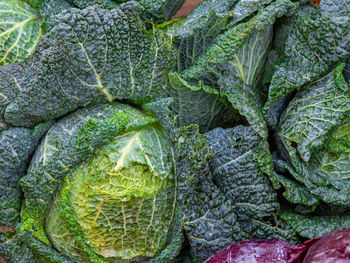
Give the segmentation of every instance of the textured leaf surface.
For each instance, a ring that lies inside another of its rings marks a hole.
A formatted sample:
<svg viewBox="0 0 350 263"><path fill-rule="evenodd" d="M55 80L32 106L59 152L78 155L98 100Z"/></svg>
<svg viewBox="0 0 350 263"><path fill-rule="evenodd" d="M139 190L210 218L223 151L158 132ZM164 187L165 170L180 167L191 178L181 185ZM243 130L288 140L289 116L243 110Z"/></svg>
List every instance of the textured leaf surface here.
<svg viewBox="0 0 350 263"><path fill-rule="evenodd" d="M346 62L345 67L343 73L344 77L348 84L350 83L350 56L346 59L345 64Z"/></svg>
<svg viewBox="0 0 350 263"><path fill-rule="evenodd" d="M3 114L7 106L15 99L17 94L21 87L24 83L22 82L29 81L22 75L26 75L29 72L35 67L32 62L34 57L30 57L25 61L18 63L10 65L12 66L4 67L0 68L0 86L2 87L0 90L0 130L4 129L9 126L5 122ZM40 55L40 51L39 53L37 49L34 56Z"/></svg>
<svg viewBox="0 0 350 263"><path fill-rule="evenodd" d="M0 225L14 226L18 222L21 205L21 198L22 192L19 186L18 181L26 172L28 162L40 139L46 132L50 125L50 123L45 124L40 124L33 129L19 128L10 128L1 132L0 133L0 211L1 209L0 218Z"/></svg>
<svg viewBox="0 0 350 263"><path fill-rule="evenodd" d="M261 158L259 149L262 139L251 127L237 126L234 128L226 129L218 128L211 131L206 134L210 149L215 153L215 157L210 162L210 166L215 184L233 201L234 206L234 210L241 225L244 237L243 239L256 238L270 238L274 237L290 241L295 241L292 230L286 225L281 225L276 221L279 209L279 205L277 201L277 196L266 174L260 169L259 160Z"/></svg>
<svg viewBox="0 0 350 263"><path fill-rule="evenodd" d="M283 196L291 203L294 204L298 204L310 207L313 207L310 209L314 209L319 202L318 198L311 194L309 190L303 185L299 183L289 179L283 176L278 176L279 181L283 186L285 190L285 192L283 192Z"/></svg>
<svg viewBox="0 0 350 263"><path fill-rule="evenodd" d="M238 110L241 115L245 117L248 122L258 134L262 137L266 139L268 134L266 124L264 120L260 109L258 100L255 96L250 86L245 85L241 80L236 78L227 77L220 82L221 89L220 93L231 103L234 109Z"/></svg>
<svg viewBox="0 0 350 263"><path fill-rule="evenodd" d="M256 78L265 60L265 55L272 37L272 28L270 27L260 33L255 31L252 27L255 25L256 21L243 24L236 27L219 36L207 51L205 55L201 56L197 61L194 66L185 71L182 75L184 78L192 81L199 80L203 81L204 83L215 87L219 78L223 75L229 73L233 74L242 80L244 83L249 85L256 84Z"/></svg>
<svg viewBox="0 0 350 263"><path fill-rule="evenodd" d="M324 14L328 14L336 16L349 16L350 14L350 1L348 0L322 0L320 6L321 12Z"/></svg>
<svg viewBox="0 0 350 263"><path fill-rule="evenodd" d="M170 19L183 4L186 0L136 0L144 9L144 15L147 19L147 17L152 17L159 21L165 21Z"/></svg>
<svg viewBox="0 0 350 263"><path fill-rule="evenodd" d="M170 19L183 4L186 0L136 0L133 2L138 2L142 6L141 15L146 19L152 18L158 21L165 21ZM67 0L70 4L78 8L82 9L86 8L90 6L97 5L105 9L112 9L117 8L120 4L128 2L128 0Z"/></svg>
<svg viewBox="0 0 350 263"><path fill-rule="evenodd" d="M90 247L97 254L107 259L131 259L137 257L155 257L166 245L168 231L174 217L175 191L174 179L172 172L172 154L164 131L158 126L150 126L137 131L133 131L117 136L100 149L98 154L87 162L83 162L74 172L66 176L46 219L46 231L54 246L64 254L69 255L79 261L89 261L88 251L84 256L84 245ZM84 240L86 244L82 244L77 235ZM77 244L73 243L76 238L78 240ZM70 222L76 221L75 226Z"/></svg>
<svg viewBox="0 0 350 263"><path fill-rule="evenodd" d="M269 125L273 127L277 125L277 117L272 113L275 103L294 90L299 89L305 85L317 79L336 66L340 62L345 60L349 53L350 33L350 17L326 16L315 16L312 11L308 17L303 11L297 18L292 20L294 23L289 32L285 45L284 55L280 62L276 67L269 90L268 96L268 100L264 108L264 113Z"/></svg>
<svg viewBox="0 0 350 263"><path fill-rule="evenodd" d="M55 16L64 11L74 7L74 6L70 4L65 0L27 0L28 3L35 8L40 15L42 19L42 27L45 33L51 32L54 26L55 22Z"/></svg>
<svg viewBox="0 0 350 263"><path fill-rule="evenodd" d="M350 205L349 193L350 187L347 171L350 164L347 151L343 151L342 140L342 133L348 134L348 125L341 122L348 114L350 105L349 94L349 88L338 69L318 81L308 86L298 93L289 105L281 121L280 128L277 135L280 140L280 152L289 163L286 167L295 179L306 186L310 193L325 202L338 206L346 206ZM332 139L326 140L330 137L329 132L334 130L339 126L338 131L334 136L340 136L339 141ZM340 129L344 126L344 130Z"/></svg>
<svg viewBox="0 0 350 263"><path fill-rule="evenodd" d="M205 83L213 86L217 86L217 80L226 72L233 74L242 80L245 84L255 86L258 76L265 61L265 56L272 38L272 26L276 18L283 15L286 11L294 6L290 1L280 0L264 9L256 16L247 22L234 27L218 37L208 49L204 55L200 57L193 67L187 70L182 74L185 79L196 81L201 80Z"/></svg>
<svg viewBox="0 0 350 263"><path fill-rule="evenodd" d="M173 36L175 45L178 51L177 66L177 71L180 72L188 68L195 63L198 57L204 53L211 43L215 41L216 37L226 31L234 25L251 15L255 12L263 8L268 4L272 2L271 0L255 1L248 1L226 0L222 1L214 0L208 0L199 4L186 18L186 20L173 26L174 30L170 30Z"/></svg>
<svg viewBox="0 0 350 263"><path fill-rule="evenodd" d="M266 175L260 170L257 159L259 159L257 149L261 139L250 127L240 126L234 128L226 129L218 128L206 133L210 149L215 153L215 157L210 163L211 170L213 174L213 178L216 185L218 185L223 192L234 201L239 219L243 221L252 218L261 219L274 213L278 210L279 206L277 202L277 197Z"/></svg>
<svg viewBox="0 0 350 263"><path fill-rule="evenodd" d="M235 123L239 122L241 118L238 112L230 107L230 104L223 98L221 98L218 91L207 86L199 86L191 85L184 80L176 73L171 73L169 76L169 80L170 86L167 91L168 95L174 100L171 106L172 114L176 121L178 127L187 126L193 124L197 124L199 127L199 131L203 133L218 126L225 127L226 125L231 126Z"/></svg>
<svg viewBox="0 0 350 263"><path fill-rule="evenodd" d="M177 162L179 201L184 217L184 226L186 234L191 246L191 252L195 259L195 262L202 262L216 251L225 247L229 244L233 242L241 239L241 230L234 211L232 202L213 182L208 162L210 158L208 144L205 135L198 134L198 129L194 126L190 126L180 130L175 139L175 158Z"/></svg>
<svg viewBox="0 0 350 263"><path fill-rule="evenodd" d="M318 237L336 230L348 227L350 227L350 216L312 216L314 217L300 215L289 211L282 211L281 216L284 220L290 224L297 233L302 236L309 239Z"/></svg>
<svg viewBox="0 0 350 263"><path fill-rule="evenodd" d="M325 150L321 150L313 155L310 162L306 163L301 160L296 159L293 164L293 167L289 166L288 170L299 182L303 183L312 194L324 202L332 204L336 206L343 206L348 207L350 204L349 196L350 192L350 184L347 172L343 172L348 170L350 165L349 155L345 153L341 154L336 154L333 152L326 149Z"/></svg>
<svg viewBox="0 0 350 263"><path fill-rule="evenodd" d="M1 0L0 3L0 66L11 64L15 62L23 60L33 53L41 37L41 22L38 15L35 12L29 5L19 0Z"/></svg>
<svg viewBox="0 0 350 263"><path fill-rule="evenodd" d="M119 5L118 1L119 2L125 2L127 1L123 1L105 0L65 0L68 2L78 8L83 9L93 5L99 5L104 8L106 9L110 9L117 8Z"/></svg>
<svg viewBox="0 0 350 263"><path fill-rule="evenodd" d="M26 204L22 212L22 225L21 230L28 230L41 241L48 243L43 227L43 220L46 214L53 196L61 182L62 178L74 170L83 162L95 154L100 148L122 132L130 132L144 127L151 126L155 123L154 119L128 106L116 103L91 106L80 110L55 123L41 143L32 160L29 172L21 181L21 185L25 196ZM161 166L161 162L157 162L153 167L160 176L166 176L166 172ZM153 155L147 149L148 159L153 160ZM167 157L159 154L156 158L160 158ZM127 163L126 155L122 164Z"/></svg>
<svg viewBox="0 0 350 263"><path fill-rule="evenodd" d="M8 229L10 230L5 232L7 233L0 233L0 258L5 260L10 263L15 262L14 260L19 263L37 263L35 259L31 250L27 248L27 247L19 238L15 236L16 232L12 230Z"/></svg>
<svg viewBox="0 0 350 263"><path fill-rule="evenodd" d="M272 0L263 0L253 1L249 1L239 0L233 9L233 20L230 24L236 23L248 17L253 14L253 13L262 9L272 2L274 1Z"/></svg>
<svg viewBox="0 0 350 263"><path fill-rule="evenodd" d="M176 71L180 72L192 66L200 55L204 53L208 47L215 39L224 30L227 25L228 21L232 14L229 12L236 1L232 0L219 1L217 0L206 0L197 7L185 18L187 19L179 24L172 25L174 27L169 29L169 32L173 37L174 44L177 50L177 64Z"/></svg>
<svg viewBox="0 0 350 263"><path fill-rule="evenodd" d="M239 111L262 137L267 137L267 131L265 123L258 107L261 103L260 92L257 88L265 61L267 52L269 48L272 38L272 26L276 18L281 16L294 7L294 4L287 0L281 0L274 3L262 10L253 18L246 22L234 27L218 37L216 39L203 55L199 57L195 64L190 68L181 73L181 77L187 80L191 83L196 83L200 81L207 85L217 88L221 88L221 95L227 97L228 101L232 103L233 107Z"/></svg>
<svg viewBox="0 0 350 263"><path fill-rule="evenodd" d="M78 107L89 104L117 99L130 101L141 104L163 94L166 86L166 72L173 64L173 51L167 38L158 32L156 36L152 31L147 31L137 15L138 9L137 3L131 2L111 11L90 7L84 10L70 9L56 17L57 25L54 30L55 40L47 40L43 42L42 53L34 61L31 70L17 73L23 81L21 86L17 88L17 98L6 107L4 115L6 121L16 126L22 125L29 126L41 121L58 117L70 112ZM1 90L12 90L14 82L10 75L2 83ZM12 70L4 68L0 70L8 72Z"/></svg>
<svg viewBox="0 0 350 263"><path fill-rule="evenodd" d="M312 153L315 149L321 147L325 141L329 132L339 125L347 114L350 109L350 93L349 88L342 75L342 65L334 71L317 81L309 85L299 92L290 103L280 120L280 125L277 135L282 141L283 146L291 157L297 153L305 162L309 161Z"/></svg>

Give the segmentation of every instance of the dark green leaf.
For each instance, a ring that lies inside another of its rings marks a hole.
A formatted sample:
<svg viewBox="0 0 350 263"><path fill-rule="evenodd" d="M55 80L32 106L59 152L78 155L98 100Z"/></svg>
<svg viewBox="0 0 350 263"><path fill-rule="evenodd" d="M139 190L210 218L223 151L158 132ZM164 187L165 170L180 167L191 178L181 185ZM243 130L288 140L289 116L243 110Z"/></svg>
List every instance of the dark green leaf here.
<svg viewBox="0 0 350 263"><path fill-rule="evenodd" d="M184 226L186 234L191 246L191 251L197 262L201 262L216 252L216 251L225 247L233 242L242 239L241 230L234 211L232 202L213 182L208 162L210 158L209 150L206 136L198 134L198 128L195 126L190 126L180 130L175 138L175 157L177 165L178 179L179 202L184 216Z"/></svg>
<svg viewBox="0 0 350 263"><path fill-rule="evenodd" d="M307 84L321 77L337 65L347 57L349 53L350 35L350 17L315 16L312 12L308 17L304 13L300 13L293 21L293 25L289 32L285 45L284 53L280 63L276 67L269 90L268 100L264 108L264 113L269 125L275 127L277 124L277 116L272 113L275 103L294 90L298 90Z"/></svg>
<svg viewBox="0 0 350 263"><path fill-rule="evenodd" d="M183 4L186 0L136 0L144 9L143 13L142 11L144 17L151 17L157 20L158 21L165 21L170 19Z"/></svg>
<svg viewBox="0 0 350 263"><path fill-rule="evenodd" d="M324 143L330 131L339 125L347 114L350 109L350 90L341 73L344 67L340 66L334 71L317 81L309 85L299 92L291 102L281 118L277 136L281 139L283 146L291 157L297 153L306 162L310 160L311 155L315 149L321 147Z"/></svg>
<svg viewBox="0 0 350 263"><path fill-rule="evenodd" d="M266 174L260 168L258 160L261 158L259 149L262 139L251 127L237 126L235 128L229 129L224 129L218 128L211 131L206 134L209 144L210 149L215 153L215 157L210 161L210 165L214 182L233 202L234 210L241 225L244 235L244 239L255 238L270 238L274 237L290 241L296 241L292 231L285 225L279 225L277 217L279 209L279 204L277 201L277 196Z"/></svg>
<svg viewBox="0 0 350 263"><path fill-rule="evenodd" d="M123 5L118 9L109 11L95 7L90 7L84 10L70 9L56 16L55 40L48 39L42 42L41 54L34 59L30 68L17 71L6 67L2 68L0 72L10 72L1 83L0 89L8 93L14 89L12 73L20 80L21 85L16 88L16 99L8 104L4 112L5 121L15 126L31 126L36 123L61 116L79 107L90 104L118 99L140 104L150 101L156 97L162 97L167 84L166 73L173 65L174 54L168 38L159 32L146 31L142 22L137 14L138 10L137 3L131 2Z"/></svg>
<svg viewBox="0 0 350 263"><path fill-rule="evenodd" d="M291 225L296 232L303 237L311 239L311 238L315 238L331 232L343 228L350 227L350 216L305 216L301 215L288 211L282 211L281 216L287 223Z"/></svg>
<svg viewBox="0 0 350 263"><path fill-rule="evenodd" d="M247 22L234 27L216 38L215 40L203 55L199 57L195 64L190 68L181 73L181 77L193 84L200 81L207 85L220 89L222 96L226 97L235 109L239 111L259 134L266 139L267 131L266 126L259 108L261 104L260 92L258 87L266 57L272 38L272 26L277 17L283 16L287 11L294 8L294 4L287 0L280 0L273 3L261 11L254 17Z"/></svg>
<svg viewBox="0 0 350 263"><path fill-rule="evenodd" d="M110 0L65 0L78 8L83 9L93 5L99 5L104 8L107 9L111 9L116 8L120 5L119 4L120 1ZM122 1L122 2L126 2L124 1Z"/></svg>
<svg viewBox="0 0 350 263"><path fill-rule="evenodd" d="M231 108L229 102L220 97L219 93L217 90L204 85L200 86L190 85L176 73L171 73L169 76L169 80L170 86L167 91L169 95L174 100L171 106L172 114L176 121L178 127L187 126L193 124L197 124L199 127L199 131L202 133L219 126L223 127L232 125L239 122L241 117L237 111Z"/></svg>
<svg viewBox="0 0 350 263"><path fill-rule="evenodd" d="M318 81L309 85L299 92L290 103L281 120L276 139L277 137L280 152L289 163L286 167L295 179L304 185L311 194L327 203L339 206L350 206L350 201L349 197L350 189L350 183L346 172L350 164L347 152L342 150L341 143L326 139L330 137L330 132L335 130L338 126L342 127L342 120L347 116L350 109L350 97L349 88L341 74L342 66L341 66ZM305 205L302 197L299 201Z"/></svg>
<svg viewBox="0 0 350 263"><path fill-rule="evenodd" d="M8 232L4 233L0 233L0 258L5 260L10 263L14 262L19 263L37 263L33 255L32 250L28 248L26 244L17 236L16 237L17 233L15 230L9 230Z"/></svg>
<svg viewBox="0 0 350 263"><path fill-rule="evenodd" d="M177 64L176 71L180 72L188 68L194 64L198 57L204 53L208 47L222 31L226 28L228 21L232 16L230 10L236 1L232 0L218 1L220 0L207 0L194 9L181 24L175 24L169 29L169 33L173 36L175 46L177 50Z"/></svg>
<svg viewBox="0 0 350 263"><path fill-rule="evenodd" d="M18 181L26 172L28 162L40 139L46 132L52 123L47 123L45 124L40 124L33 129L19 128L10 128L1 132L0 133L0 211L1 209L0 218L0 225L14 226L18 221L21 208L21 198L22 192L19 186Z"/></svg>

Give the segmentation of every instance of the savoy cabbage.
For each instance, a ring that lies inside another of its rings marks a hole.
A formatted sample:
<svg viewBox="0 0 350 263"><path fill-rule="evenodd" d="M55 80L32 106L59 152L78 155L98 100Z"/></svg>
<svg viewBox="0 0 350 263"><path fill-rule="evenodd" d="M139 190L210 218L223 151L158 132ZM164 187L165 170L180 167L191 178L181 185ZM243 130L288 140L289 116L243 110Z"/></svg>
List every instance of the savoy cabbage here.
<svg viewBox="0 0 350 263"><path fill-rule="evenodd" d="M185 18L171 18L183 4L184 0L0 0L0 256L9 262L202 262L231 243L254 238L278 238L293 243L350 226L350 186L349 182L350 152L350 89L350 0L323 0L316 4L306 0L204 0Z"/></svg>

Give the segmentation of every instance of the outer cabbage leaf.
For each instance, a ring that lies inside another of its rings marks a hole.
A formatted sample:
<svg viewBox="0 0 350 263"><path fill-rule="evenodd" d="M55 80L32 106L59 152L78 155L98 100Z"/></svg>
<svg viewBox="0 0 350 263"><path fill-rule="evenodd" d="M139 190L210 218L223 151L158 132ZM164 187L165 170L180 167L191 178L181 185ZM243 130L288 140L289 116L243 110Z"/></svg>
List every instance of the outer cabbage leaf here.
<svg viewBox="0 0 350 263"><path fill-rule="evenodd" d="M86 8L90 6L99 6L105 9L112 9L117 8L120 4L128 2L130 0L25 0L34 7L39 10L41 15L46 17L49 22L49 28L53 26L52 21L52 17L48 14L55 15L68 8L76 7L82 9ZM132 2L137 2L144 8L141 10L141 14L145 19L152 18L161 21L169 20L183 4L185 0L135 0ZM57 5L54 6L55 1Z"/></svg>
<svg viewBox="0 0 350 263"><path fill-rule="evenodd" d="M215 39L219 35L252 14L257 11L263 8L273 0L248 1L226 0L222 1L214 0L206 0L198 5L186 18L185 20L175 24L170 31L173 36L175 45L178 51L177 66L177 71L180 72L193 65L199 56L206 52L206 50Z"/></svg>
<svg viewBox="0 0 350 263"><path fill-rule="evenodd" d="M195 262L202 262L216 251L225 247L229 244L235 241L241 240L241 230L234 211L232 202L213 182L208 162L210 159L208 144L206 136L198 133L198 127L193 125L179 130L174 138L175 146L175 157L177 165L179 199L179 203L183 213L184 228L191 247L191 252Z"/></svg>
<svg viewBox="0 0 350 263"><path fill-rule="evenodd" d="M22 85L24 81L26 81L25 75L34 69L35 65L33 63L33 57L40 56L41 52L38 51L41 49L37 49L34 54L34 55L25 60L19 63L13 64L10 66L2 67L0 70L0 85L3 89L0 89L0 130L4 129L8 126L5 122L4 117L4 112L7 106L16 98L18 91Z"/></svg>
<svg viewBox="0 0 350 263"><path fill-rule="evenodd" d="M1 132L0 133L0 211L1 209L0 218L0 226L5 225L13 227L18 221L21 208L21 198L22 192L19 186L18 181L26 172L28 162L40 139L47 131L51 123L44 123L46 124L41 124L32 129L20 128L10 128Z"/></svg>
<svg viewBox="0 0 350 263"><path fill-rule="evenodd" d="M252 15L253 13L262 9L275 0L268 0L248 1L240 0L233 9L233 18L230 24L235 24L239 22Z"/></svg>
<svg viewBox="0 0 350 263"><path fill-rule="evenodd" d="M194 64L198 57L204 53L209 46L222 31L225 30L229 20L233 16L230 11L236 2L235 0L227 0L223 1L215 0L207 0L198 5L184 21L179 24L175 23L169 30L169 34L171 34L173 38L174 44L177 50L177 64L176 68L177 72L181 72Z"/></svg>
<svg viewBox="0 0 350 263"><path fill-rule="evenodd" d="M346 207L350 206L349 194L350 192L350 185L348 177L344 172L348 170L350 165L349 155L345 153L341 154L336 154L333 152L326 149L318 152L312 156L312 160L308 163L306 163L301 160L295 159L293 166L286 165L287 169L291 173L293 177L306 186L307 190L319 199L327 203L337 206L342 206Z"/></svg>
<svg viewBox="0 0 350 263"><path fill-rule="evenodd" d="M137 3L131 2L111 11L104 10L97 7L90 7L84 10L70 9L55 17L57 24L54 30L55 40L48 39L43 41L42 54L36 57L30 70L22 72L13 71L22 79L21 86L16 89L17 94L15 100L10 103L4 111L5 121L16 126L30 126L36 123L61 116L79 107L92 103L111 101L115 99L124 100L139 104L149 101L164 94L164 90L167 84L166 73L173 64L173 51L168 38L158 32L146 31L143 23L138 16L138 8ZM10 73L6 79L2 81L1 90L12 90L16 83L11 74L11 69L4 68L0 70Z"/></svg>
<svg viewBox="0 0 350 263"><path fill-rule="evenodd" d="M0 3L0 66L11 64L15 62L23 60L33 53L42 35L41 28L41 22L38 15L36 13L29 5L19 0L1 0Z"/></svg>
<svg viewBox="0 0 350 263"><path fill-rule="evenodd" d="M151 18L161 22L164 21L169 20L183 4L186 0L134 0L137 2L143 7L140 14L145 20ZM65 0L73 6L82 9L89 7L89 6L98 5L105 9L112 9L117 8L120 4L128 2L128 0Z"/></svg>
<svg viewBox="0 0 350 263"><path fill-rule="evenodd" d="M348 57L345 62L346 62L346 63L343 73L344 77L348 84L350 83L350 57Z"/></svg>
<svg viewBox="0 0 350 263"><path fill-rule="evenodd" d="M281 120L277 135L280 153L289 164L285 164L285 166L294 178L305 186L313 195L327 203L339 206L349 206L350 202L349 195L350 185L346 171L347 171L350 164L347 151L343 151L341 141L338 143L332 139L326 140L335 129L343 126L342 121L348 114L350 107L350 100L349 87L339 71L341 67L299 92L291 102Z"/></svg>
<svg viewBox="0 0 350 263"><path fill-rule="evenodd" d="M171 224L169 228L169 233L167 237L168 238L166 243L168 244L160 253L157 257L149 260L148 263L191 263L191 261L188 262L188 256L181 254L180 253L182 249L185 238L183 231L183 227L182 214L179 205L176 205L175 215ZM178 198L178 194L176 197Z"/></svg>
<svg viewBox="0 0 350 263"><path fill-rule="evenodd" d="M54 26L54 17L65 10L69 9L74 7L74 6L70 4L65 0L24 0L27 2L33 7L36 9L42 19L43 23L42 22L42 27L45 33L50 32Z"/></svg>
<svg viewBox="0 0 350 263"><path fill-rule="evenodd" d="M200 18L205 17L205 14L213 11L219 15L221 16L225 16L227 12L228 12L233 9L233 8L237 3L240 0L226 0L222 1L216 0L206 0L201 3L194 9L191 12L186 18L187 22L187 23L191 23L195 21L200 21Z"/></svg>
<svg viewBox="0 0 350 263"><path fill-rule="evenodd" d="M339 125L347 114L350 109L350 92L349 87L343 77L342 72L344 66L342 65L329 74L317 81L309 85L299 92L295 96L288 106L280 120L280 123L277 134L278 138L282 141L283 147L291 158L294 154L299 154L304 161L309 161L312 153L317 148L321 147L324 143L330 131Z"/></svg>
<svg viewBox="0 0 350 263"><path fill-rule="evenodd" d="M348 207L350 204L349 194L350 188L350 183L346 172L349 168L350 162L347 149L342 142L347 142L346 137L343 141L342 134L347 134L347 124L341 122L348 114L350 107L349 87L339 71L341 67L299 92L291 102L283 116L280 125L277 135L280 152L289 164L284 163L284 166L296 180L303 184L312 195L325 202L338 206L343 206ZM338 131L334 131L337 127Z"/></svg>
<svg viewBox="0 0 350 263"><path fill-rule="evenodd" d="M25 202L21 215L22 219L20 231L34 242L32 248L36 255L45 252L48 257L53 254L47 251L50 243L46 235L57 249L75 259L96 262L105 262L104 258L131 257L136 250L115 251L109 248L102 249L103 244L114 245L113 241L107 243L105 239L125 234L125 246L131 242L137 244L142 243L148 256L158 256L160 250L169 244L165 252L159 255L163 260L167 255L169 260L177 255L182 243L181 231L170 227L166 222L179 226L177 222L172 222L175 210L174 178L172 174L172 162L171 151L164 141L165 133L159 131L159 126L154 118L131 107L116 103L112 103L83 108L55 123L41 143L33 158L28 173L20 182L24 192ZM111 208L110 191L125 193L125 199L122 203L119 215L115 211L116 204ZM125 178L143 173L152 174L151 178L145 176L131 180L122 180L118 183L113 173L124 172ZM153 236L157 239L152 249L146 249ZM134 216L135 204L139 206L140 217ZM99 229L103 226L108 228L112 221L114 227L105 232ZM98 230L107 235L92 238ZM141 231L133 230L136 219ZM142 232L144 234L137 237L133 234ZM89 199L91 205L82 205ZM92 171L98 171L92 176L88 174ZM83 191L78 191L82 187L88 187ZM144 188L138 184L147 183ZM136 170L127 172L134 166ZM170 230L178 233L173 236ZM46 219L46 231L43 225ZM127 193L132 193L129 200ZM164 201L169 205L164 207ZM145 171L144 165L149 166ZM56 201L52 204L53 196ZM119 147L123 151L116 151ZM113 187L119 187L117 191Z"/></svg>
<svg viewBox="0 0 350 263"><path fill-rule="evenodd" d="M106 9L110 9L117 8L119 5L119 3L117 3L122 1L108 0L65 0L68 2L78 8L83 9L93 5L99 5L104 8ZM125 2L127 1L123 1L121 2Z"/></svg>
<svg viewBox="0 0 350 263"><path fill-rule="evenodd" d="M159 21L165 21L170 19L183 4L186 0L136 0L144 9L143 14L147 19L147 17L151 17Z"/></svg>
<svg viewBox="0 0 350 263"><path fill-rule="evenodd" d="M295 204L311 207L313 211L319 203L319 202L318 198L311 194L309 190L305 186L286 177L281 175L278 175L278 180L283 186L285 190L283 193L283 195L290 203ZM276 166L281 169L282 167L282 172L280 173L286 173L288 166L286 163L280 160L276 160Z"/></svg>
<svg viewBox="0 0 350 263"><path fill-rule="evenodd" d="M278 121L278 115L274 114L276 103L295 89L298 90L307 84L321 77L335 67L349 55L350 33L350 17L328 16L315 15L313 11L308 15L304 12L300 12L291 20L292 26L289 31L287 38L284 44L284 53L274 72L268 94L268 100L264 108L265 118L270 126L275 127Z"/></svg>
<svg viewBox="0 0 350 263"><path fill-rule="evenodd" d="M176 121L176 125L179 127L187 126L193 124L197 124L199 127L199 131L202 133L219 126L223 127L232 125L241 121L241 118L238 112L230 107L230 104L223 98L221 98L217 90L204 85L200 86L191 85L184 80L176 73L169 73L169 82L170 86L167 91L169 95L173 100L171 107L172 114Z"/></svg>
<svg viewBox="0 0 350 263"><path fill-rule="evenodd" d="M63 255L53 248L46 245L34 238L28 233L22 232L18 233L16 232L12 232L5 235L0 236L0 255L6 259L8 263L45 263L49 262L56 263L75 263ZM30 249L30 246L34 247L35 249Z"/></svg>
<svg viewBox="0 0 350 263"><path fill-rule="evenodd" d="M14 236L18 233L11 228L7 228L9 229L3 229L0 233L0 261L5 262L3 261L11 263L15 261L12 260L17 258L17 262L20 263L37 263L34 258L31 250L27 248L25 244L18 238Z"/></svg>
<svg viewBox="0 0 350 263"><path fill-rule="evenodd" d="M254 94L250 86L245 85L240 79L228 77L223 79L220 83L221 88L220 93L230 102L234 109L237 109L241 115L245 117L248 122L258 134L262 137L266 139L268 134L267 133L267 128L260 109L258 99Z"/></svg>
<svg viewBox="0 0 350 263"><path fill-rule="evenodd" d="M287 0L280 0L273 3L261 11L254 17L247 22L234 27L218 37L207 50L205 54L199 57L195 64L190 68L181 73L181 77L187 80L191 83L195 82L202 81L207 85L218 88L220 87L222 96L226 96L233 106L236 109L244 116L256 131L263 137L267 138L267 128L257 105L261 105L260 92L257 88L265 61L266 55L272 39L272 26L276 18L282 16L289 10L294 9L294 4ZM242 100L248 103L251 107L239 102Z"/></svg>
<svg viewBox="0 0 350 263"><path fill-rule="evenodd" d="M245 117L248 122L254 130L256 132L264 139L259 144L259 156L258 161L261 168L269 177L273 184L274 188L279 189L280 185L277 178L273 168L272 157L269 150L269 146L267 142L267 134L268 136L267 128L265 123L261 112L259 108L257 100L253 92L249 86L243 84L241 80L236 78L231 78L227 77L221 81L221 89L220 93L232 104L233 108L237 109L241 115Z"/></svg>
<svg viewBox="0 0 350 263"><path fill-rule="evenodd" d="M272 26L276 18L284 15L288 10L293 8L294 4L286 0L281 0L274 3L262 10L254 17L247 22L234 27L218 37L208 49L205 54L201 56L193 66L181 75L186 79L196 81L201 80L205 83L213 86L217 86L217 81L226 73L230 73L241 79L245 84L249 85L256 86L258 77L265 61L265 57L272 38Z"/></svg>
<svg viewBox="0 0 350 263"><path fill-rule="evenodd" d="M343 228L350 227L350 216L345 215L343 216L306 216L298 214L288 211L281 211L281 217L293 227L294 231L303 237L311 239L311 238L315 238L331 232Z"/></svg>
<svg viewBox="0 0 350 263"><path fill-rule="evenodd" d="M257 238L270 238L274 237L286 240L290 242L296 241L293 231L277 217L279 210L279 204L277 201L277 196L267 176L259 165L260 153L259 149L260 145L263 140L251 127L237 126L234 128L226 129L218 128L211 131L206 134L210 149L215 153L215 157L210 162L210 166L215 184L233 201L234 210L241 225L244 239Z"/></svg>

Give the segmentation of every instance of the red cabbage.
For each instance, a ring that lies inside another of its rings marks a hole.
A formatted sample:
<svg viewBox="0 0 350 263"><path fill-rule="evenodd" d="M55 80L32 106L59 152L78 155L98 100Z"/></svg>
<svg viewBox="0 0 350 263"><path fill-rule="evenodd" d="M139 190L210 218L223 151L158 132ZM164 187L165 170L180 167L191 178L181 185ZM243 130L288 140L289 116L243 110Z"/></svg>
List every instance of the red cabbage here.
<svg viewBox="0 0 350 263"><path fill-rule="evenodd" d="M334 231L323 236L314 244L310 247L302 263L350 263L350 228L345 228L340 230Z"/></svg>
<svg viewBox="0 0 350 263"><path fill-rule="evenodd" d="M345 228L343 229L334 231L318 238L312 239L298 245L292 245L284 241L277 239L271 239L267 240L257 239L235 243L219 251L213 256L205 261L205 263L288 263L350 263L350 228Z"/></svg>
<svg viewBox="0 0 350 263"><path fill-rule="evenodd" d="M292 245L284 241L275 238L267 240L257 239L235 243L224 249L219 251L213 256L205 261L205 263L277 263L300 263L302 259L306 252L309 247L319 239L313 239L306 242L302 244L296 245Z"/></svg>

